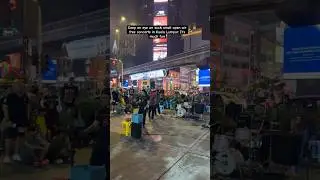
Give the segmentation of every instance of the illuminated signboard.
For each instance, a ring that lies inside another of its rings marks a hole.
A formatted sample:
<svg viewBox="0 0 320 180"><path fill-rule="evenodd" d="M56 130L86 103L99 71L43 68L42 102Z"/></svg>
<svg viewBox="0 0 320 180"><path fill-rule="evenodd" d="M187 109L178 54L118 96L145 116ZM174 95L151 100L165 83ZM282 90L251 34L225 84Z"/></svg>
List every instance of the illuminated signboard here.
<svg viewBox="0 0 320 180"><path fill-rule="evenodd" d="M167 47L154 47L153 50L153 61L156 61L167 57ZM159 26L164 26L168 25L168 17L166 16L155 16L154 19L153 24ZM156 45L166 45L167 41L167 38L163 38L161 39L154 39L153 42Z"/></svg>
<svg viewBox="0 0 320 180"><path fill-rule="evenodd" d="M167 43L167 38L159 38L157 39L153 39L153 42L154 44L158 44Z"/></svg>
<svg viewBox="0 0 320 180"><path fill-rule="evenodd" d="M42 75L42 79L45 80L57 80L57 64L56 60L50 59L48 61L48 69L45 71L41 73L43 73Z"/></svg>
<svg viewBox="0 0 320 180"><path fill-rule="evenodd" d="M168 17L166 16L157 16L153 18L153 25L156 26L167 26L168 24Z"/></svg>
<svg viewBox="0 0 320 180"><path fill-rule="evenodd" d="M153 15L154 15L153 20L153 25L156 26L167 26L168 24L168 0L154 0L154 4ZM168 39L166 38L160 38L156 39L153 39L153 46L154 44L153 53L153 61L155 61L166 58L167 56L167 45Z"/></svg>
<svg viewBox="0 0 320 180"><path fill-rule="evenodd" d="M157 78L161 78L165 76L165 70L161 69L163 70L157 70L143 73L139 73L131 75L130 74L130 78L132 81L139 80L148 79Z"/></svg>
<svg viewBox="0 0 320 180"><path fill-rule="evenodd" d="M201 86L206 87L210 86L210 69L201 69L199 70L198 68L197 73L197 81L200 87Z"/></svg>
<svg viewBox="0 0 320 180"><path fill-rule="evenodd" d="M166 2L167 4L168 0L154 0L154 3L165 3Z"/></svg>
<svg viewBox="0 0 320 180"><path fill-rule="evenodd" d="M161 10L162 11L157 11L156 14L156 16L166 16L167 15L166 12Z"/></svg>
<svg viewBox="0 0 320 180"><path fill-rule="evenodd" d="M153 61L155 61L163 59L167 57L167 47L165 46L161 46L163 47L159 46L159 47L157 46L155 47L153 47Z"/></svg>

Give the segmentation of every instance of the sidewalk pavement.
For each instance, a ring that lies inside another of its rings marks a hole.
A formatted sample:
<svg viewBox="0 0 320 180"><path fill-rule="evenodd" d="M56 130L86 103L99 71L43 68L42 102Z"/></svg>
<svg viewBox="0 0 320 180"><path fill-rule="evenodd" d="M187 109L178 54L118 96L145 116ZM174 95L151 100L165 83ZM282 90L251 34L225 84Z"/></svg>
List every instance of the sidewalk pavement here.
<svg viewBox="0 0 320 180"><path fill-rule="evenodd" d="M111 149L111 180L129 180L133 179L146 180L208 180L210 175L209 170L210 169L209 160L210 141L209 132L207 129L201 129L201 124L204 122L198 122L175 118L172 113L168 112L157 117L151 121L147 120L146 128L148 132L143 137L141 140L135 140L129 137L120 137L121 128L120 124L123 119L119 118L112 118L111 125L111 140L113 142ZM116 139L121 139L117 144Z"/></svg>
<svg viewBox="0 0 320 180"><path fill-rule="evenodd" d="M157 117L154 121L150 122L147 118L147 128L149 135L144 135L143 140L134 140L120 135L121 129L121 121L125 118L122 116L113 116L111 119L110 135L111 155L111 179L116 180L130 180L134 179L145 180L208 180L209 176L209 151L210 147L209 143L210 139L208 130L204 130L199 126L201 123L174 118L172 113L168 112ZM1 180L51 180L57 178L68 177L70 167L66 165L52 166L40 169L21 165L14 164L12 165L4 165L2 169ZM90 157L90 148L78 151L75 158L77 164L87 164Z"/></svg>

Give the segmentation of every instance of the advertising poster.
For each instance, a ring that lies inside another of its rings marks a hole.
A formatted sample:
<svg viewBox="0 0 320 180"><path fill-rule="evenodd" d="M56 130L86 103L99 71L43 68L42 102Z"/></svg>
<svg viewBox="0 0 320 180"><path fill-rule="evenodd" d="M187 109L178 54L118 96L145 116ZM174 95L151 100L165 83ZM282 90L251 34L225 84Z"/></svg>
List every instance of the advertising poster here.
<svg viewBox="0 0 320 180"><path fill-rule="evenodd" d="M23 74L22 75L21 68L21 54L19 53L14 53L6 55L6 59L0 63L0 72L1 78L8 78L12 79L21 78Z"/></svg>
<svg viewBox="0 0 320 180"><path fill-rule="evenodd" d="M129 87L129 80L125 80L121 83L124 85L122 86L126 88Z"/></svg>
<svg viewBox="0 0 320 180"><path fill-rule="evenodd" d="M320 25L315 25L313 26L302 27L296 28L287 28L284 33L284 58L283 69L284 77L295 78L300 78L297 76L302 76L315 75L315 74L319 75L320 71Z"/></svg>
<svg viewBox="0 0 320 180"><path fill-rule="evenodd" d="M153 25L156 26L164 26L168 25L168 21L167 16L156 16L155 18L154 16ZM153 39L153 43L156 44L168 43L167 42L167 38L162 38L160 39Z"/></svg>
<svg viewBox="0 0 320 180"><path fill-rule="evenodd" d="M155 61L163 59L167 57L167 47L165 46L156 47L158 46L154 47L153 48L153 61Z"/></svg>
<svg viewBox="0 0 320 180"><path fill-rule="evenodd" d="M53 81L57 80L57 64L56 60L54 60L50 59L48 62L48 67L47 71L44 71L43 74L42 79L46 81Z"/></svg>
<svg viewBox="0 0 320 180"><path fill-rule="evenodd" d="M201 68L198 73L198 82L199 86L210 86L210 69L205 69L201 70Z"/></svg>
<svg viewBox="0 0 320 180"><path fill-rule="evenodd" d="M153 25L156 26L167 26L168 24L168 17L166 16L157 16L153 18Z"/></svg>
<svg viewBox="0 0 320 180"><path fill-rule="evenodd" d="M168 4L167 2L164 2L160 3L155 3L154 6L154 16L167 16L168 14Z"/></svg>
<svg viewBox="0 0 320 180"><path fill-rule="evenodd" d="M163 44L167 43L167 38L156 38L158 39L153 39L153 43L156 44Z"/></svg>
<svg viewBox="0 0 320 180"><path fill-rule="evenodd" d="M9 73L10 72L10 68L9 63L8 63L5 61L4 61L0 63L0 72L1 78L5 78Z"/></svg>
<svg viewBox="0 0 320 180"><path fill-rule="evenodd" d="M154 9L153 25L156 26L167 26L168 24L168 15L167 17L168 11L168 0L154 0ZM153 54L153 61L156 61L167 57L167 49L162 48L161 50L156 50L154 47ZM162 39L153 39L153 44L156 45L163 45L167 43L169 39L165 38L160 38Z"/></svg>

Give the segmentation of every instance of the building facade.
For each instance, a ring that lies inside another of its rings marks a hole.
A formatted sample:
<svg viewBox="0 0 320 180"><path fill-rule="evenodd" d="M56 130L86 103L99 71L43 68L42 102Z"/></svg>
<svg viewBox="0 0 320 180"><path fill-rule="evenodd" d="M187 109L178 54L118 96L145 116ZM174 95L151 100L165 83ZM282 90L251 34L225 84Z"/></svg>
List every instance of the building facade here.
<svg viewBox="0 0 320 180"><path fill-rule="evenodd" d="M229 86L241 88L246 86L249 82L250 74L250 34L254 28L247 24L232 18L226 17L224 24L223 50L222 57L222 63L223 75L227 85Z"/></svg>

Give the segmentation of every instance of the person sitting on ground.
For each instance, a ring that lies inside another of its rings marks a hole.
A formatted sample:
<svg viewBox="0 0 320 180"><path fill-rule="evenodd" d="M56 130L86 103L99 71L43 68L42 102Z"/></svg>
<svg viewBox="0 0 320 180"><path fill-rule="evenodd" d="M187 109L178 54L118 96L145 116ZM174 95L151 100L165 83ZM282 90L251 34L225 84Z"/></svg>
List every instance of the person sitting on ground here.
<svg viewBox="0 0 320 180"><path fill-rule="evenodd" d="M55 134L56 128L58 124L59 116L59 114L57 106L59 105L58 96L54 94L53 90L51 90L47 89L41 102L42 107L45 115L45 120L47 131L46 136L47 134L47 140L50 142Z"/></svg>
<svg viewBox="0 0 320 180"><path fill-rule="evenodd" d="M66 132L61 130L57 130L56 132L56 136L54 136L50 145L48 149L47 157L50 163L60 164L64 163L68 163L70 159L71 145L70 139Z"/></svg>
<svg viewBox="0 0 320 180"><path fill-rule="evenodd" d="M21 159L23 163L28 164L32 164L35 166L43 166L48 164L48 160L46 159L45 158L47 154L48 150L49 144L40 134L37 130L37 128L33 126L29 127L28 127L27 131L26 131L24 144L22 146L20 153Z"/></svg>

